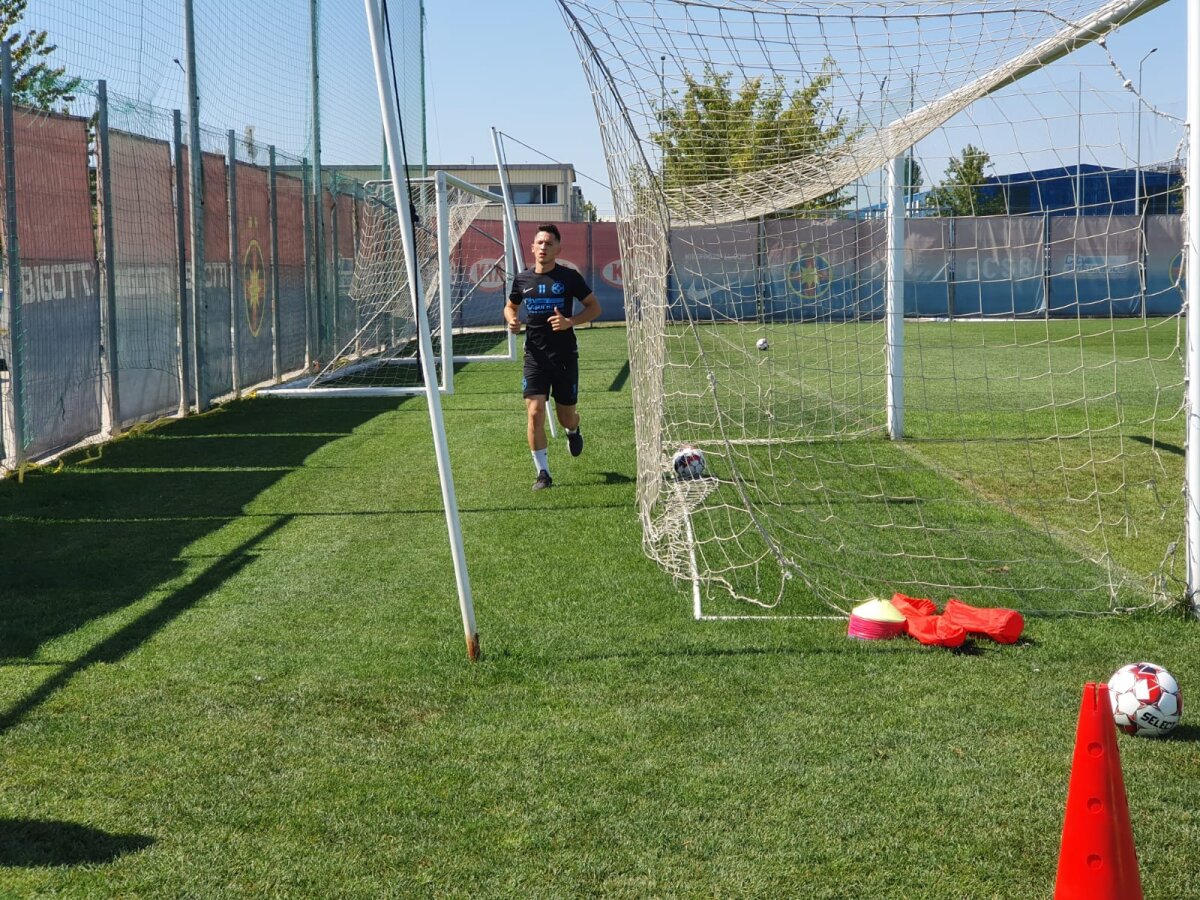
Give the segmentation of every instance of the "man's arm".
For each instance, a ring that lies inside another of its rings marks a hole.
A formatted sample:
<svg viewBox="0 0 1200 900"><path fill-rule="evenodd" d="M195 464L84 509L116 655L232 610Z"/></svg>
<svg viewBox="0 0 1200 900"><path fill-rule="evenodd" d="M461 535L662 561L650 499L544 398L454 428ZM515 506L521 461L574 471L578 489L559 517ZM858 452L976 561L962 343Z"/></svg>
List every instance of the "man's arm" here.
<svg viewBox="0 0 1200 900"><path fill-rule="evenodd" d="M590 293L581 301L584 308L572 316L565 316L561 314L561 310L556 309L551 315L548 320L554 331L562 331L589 323L598 317L603 312L600 304L594 293Z"/></svg>
<svg viewBox="0 0 1200 900"><path fill-rule="evenodd" d="M503 312L504 319L508 330L515 334L519 334L521 329L521 324L519 318L519 304L515 303L510 299L506 303Z"/></svg>

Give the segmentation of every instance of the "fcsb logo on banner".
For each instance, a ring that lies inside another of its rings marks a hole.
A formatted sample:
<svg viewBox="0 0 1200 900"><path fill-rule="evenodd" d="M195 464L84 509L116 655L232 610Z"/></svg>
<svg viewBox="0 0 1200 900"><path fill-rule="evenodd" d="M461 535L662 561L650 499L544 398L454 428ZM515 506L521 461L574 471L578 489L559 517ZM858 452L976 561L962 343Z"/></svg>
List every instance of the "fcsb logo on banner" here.
<svg viewBox="0 0 1200 900"><path fill-rule="evenodd" d="M266 284L266 268L261 248L257 240L251 240L243 257L243 283L247 320L251 334L255 337L259 335L264 315L267 291Z"/></svg>
<svg viewBox="0 0 1200 900"><path fill-rule="evenodd" d="M788 282L794 293L805 299L815 300L824 297L830 289L831 267L828 261L819 254L803 251L790 266L788 272Z"/></svg>

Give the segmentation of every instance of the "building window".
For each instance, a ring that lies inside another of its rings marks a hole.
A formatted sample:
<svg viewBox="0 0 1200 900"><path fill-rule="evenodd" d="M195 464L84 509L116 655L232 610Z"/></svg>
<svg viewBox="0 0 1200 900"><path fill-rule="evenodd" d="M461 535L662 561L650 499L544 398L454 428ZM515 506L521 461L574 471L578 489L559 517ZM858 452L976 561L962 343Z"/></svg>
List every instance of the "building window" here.
<svg viewBox="0 0 1200 900"><path fill-rule="evenodd" d="M555 184L510 184L510 190L513 203L519 205L554 205L559 203L559 186ZM489 185L488 190L497 194L503 193L500 185Z"/></svg>

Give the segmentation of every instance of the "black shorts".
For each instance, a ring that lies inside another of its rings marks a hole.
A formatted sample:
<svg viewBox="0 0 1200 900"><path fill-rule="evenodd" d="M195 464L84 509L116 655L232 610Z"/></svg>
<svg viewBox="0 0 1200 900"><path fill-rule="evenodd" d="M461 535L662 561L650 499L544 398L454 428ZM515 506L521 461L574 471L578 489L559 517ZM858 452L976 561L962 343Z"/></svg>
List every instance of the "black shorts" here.
<svg viewBox="0 0 1200 900"><path fill-rule="evenodd" d="M527 347L525 348L522 389L524 397L551 396L559 405L574 406L578 402L578 351L574 349L557 352Z"/></svg>

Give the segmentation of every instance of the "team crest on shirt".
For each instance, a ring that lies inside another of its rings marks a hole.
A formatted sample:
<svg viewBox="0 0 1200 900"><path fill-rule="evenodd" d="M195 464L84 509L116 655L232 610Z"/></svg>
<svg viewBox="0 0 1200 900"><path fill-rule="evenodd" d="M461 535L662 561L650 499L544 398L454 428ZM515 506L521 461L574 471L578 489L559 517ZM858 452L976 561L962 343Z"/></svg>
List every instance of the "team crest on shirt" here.
<svg viewBox="0 0 1200 900"><path fill-rule="evenodd" d="M552 293L556 295L562 295L565 291L565 285L560 282L554 282L552 288Z"/></svg>

